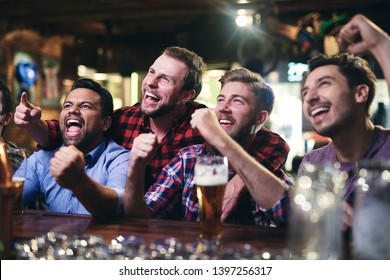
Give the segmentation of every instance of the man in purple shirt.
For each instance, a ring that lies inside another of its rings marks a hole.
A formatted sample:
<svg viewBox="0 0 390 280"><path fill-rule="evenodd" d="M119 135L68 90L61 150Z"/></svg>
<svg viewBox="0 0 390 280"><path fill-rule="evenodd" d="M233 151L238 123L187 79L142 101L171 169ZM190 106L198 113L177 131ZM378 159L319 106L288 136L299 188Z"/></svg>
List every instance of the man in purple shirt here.
<svg viewBox="0 0 390 280"><path fill-rule="evenodd" d="M333 56L320 55L309 60L309 73L302 88L303 110L305 116L318 134L331 138L332 142L322 148L313 151L305 155L297 174L301 174L305 163L317 163L327 161L335 163L339 162L343 171L348 171L347 190L345 197L343 222L347 226L351 226L353 213L352 206L353 202L354 182L356 178L355 170L357 161L365 159L390 159L390 130L374 125L369 118L369 109L375 95L376 87L376 77L365 60L351 54L345 53ZM357 15L341 30L339 41L342 46L351 50L357 51L353 44L367 47L365 52L371 52L377 59L382 58L390 63L388 56L382 56L382 51L390 48L390 41L388 36L373 25L368 19L361 15ZM385 77L389 77L388 67L384 67ZM357 37L360 41L355 41ZM385 61L381 61L382 66Z"/></svg>

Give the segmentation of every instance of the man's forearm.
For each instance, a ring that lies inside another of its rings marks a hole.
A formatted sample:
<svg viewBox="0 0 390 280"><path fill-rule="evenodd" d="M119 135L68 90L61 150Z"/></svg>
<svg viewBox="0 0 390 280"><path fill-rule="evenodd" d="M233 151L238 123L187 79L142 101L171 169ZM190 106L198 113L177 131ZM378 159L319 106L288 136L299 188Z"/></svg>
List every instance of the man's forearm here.
<svg viewBox="0 0 390 280"><path fill-rule="evenodd" d="M145 167L141 166L138 166L130 160L129 169L128 171L126 189L124 195L123 205L123 209L124 215L129 216L144 218L150 218L150 211L145 202L144 195L144 177Z"/></svg>
<svg viewBox="0 0 390 280"><path fill-rule="evenodd" d="M26 128L29 132L33 139L37 142L39 146L43 147L47 147L49 144L49 129L47 123L43 120L38 120Z"/></svg>
<svg viewBox="0 0 390 280"><path fill-rule="evenodd" d="M230 164L240 177L256 202L263 208L267 209L270 208L279 200L284 196L284 186L281 180L278 178L267 169L259 163L252 157L237 143L234 140L227 136L216 148L225 156L227 156Z"/></svg>
<svg viewBox="0 0 390 280"><path fill-rule="evenodd" d="M390 53L390 38L384 36L381 40L380 44L378 46L375 50L372 50L372 53L378 62L381 67L382 71L387 82L389 93L390 91L390 59L388 54Z"/></svg>
<svg viewBox="0 0 390 280"><path fill-rule="evenodd" d="M78 199L89 212L94 216L111 216L115 215L118 205L118 196L115 190L103 185L96 182L92 179L86 174L84 174L83 178L74 183L72 187L72 191Z"/></svg>

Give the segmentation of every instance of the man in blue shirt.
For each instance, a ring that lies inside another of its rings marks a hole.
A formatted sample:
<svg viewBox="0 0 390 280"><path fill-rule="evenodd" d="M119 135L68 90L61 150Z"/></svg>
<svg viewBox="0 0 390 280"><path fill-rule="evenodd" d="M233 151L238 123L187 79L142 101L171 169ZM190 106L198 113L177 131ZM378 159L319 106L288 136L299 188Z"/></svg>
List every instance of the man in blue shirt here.
<svg viewBox="0 0 390 280"><path fill-rule="evenodd" d="M53 151L47 151L41 150L35 153L25 160L14 175L26 178L23 194L23 205L28 205L40 194L49 210L55 212L82 214L91 214L95 216L102 216L117 215L121 213L123 197L130 152L109 139L107 135L112 121L113 101L111 94L97 83L90 79L80 79L74 83L71 90L66 97L60 115L60 124L64 145ZM28 102L25 93L21 97L21 102Z"/></svg>

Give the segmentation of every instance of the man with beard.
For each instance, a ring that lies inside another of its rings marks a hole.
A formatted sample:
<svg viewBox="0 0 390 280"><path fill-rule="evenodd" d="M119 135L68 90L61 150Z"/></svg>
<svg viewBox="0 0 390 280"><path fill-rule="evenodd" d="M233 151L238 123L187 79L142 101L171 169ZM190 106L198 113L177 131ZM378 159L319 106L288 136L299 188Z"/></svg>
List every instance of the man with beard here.
<svg viewBox="0 0 390 280"><path fill-rule="evenodd" d="M215 110L206 108L196 110L192 115L191 126L200 132L207 143L191 146L183 149L164 167L155 184L151 186L145 196L143 190L143 174L146 166L153 156L158 145L158 140L155 134L143 134L135 139L131 155L126 189L123 203L125 215L169 219L190 220L199 220L199 208L194 180L194 167L197 156L201 154L220 154L227 157L231 168L225 196L229 195L229 190L236 182L230 180L236 173L248 192L241 192L237 195L238 204L224 221L236 223L255 224L260 226L277 225L284 225L287 218L287 194L291 182L288 176L280 169L274 174L261 164L261 159L257 159L251 148L256 138L256 133L266 121L273 108L274 97L272 89L257 75L244 68L227 71L220 80L222 86Z"/></svg>
<svg viewBox="0 0 390 280"><path fill-rule="evenodd" d="M109 138L107 133L112 122L113 106L113 100L111 94L97 83L89 79L80 79L74 83L71 90L65 98L60 115L59 123L64 144L58 149L51 151L39 151L34 153L22 163L21 167L16 171L15 176L26 177L23 193L23 205L28 205L34 201L39 194L49 210L55 212L81 214L91 214L95 216L121 215L123 197L126 181L126 176L130 152L117 144ZM22 98L22 102L27 102L25 92Z"/></svg>
<svg viewBox="0 0 390 280"><path fill-rule="evenodd" d="M201 92L202 84L202 75L205 65L201 57L185 48L175 47L168 47L163 52L153 63L142 83L142 97L140 102L132 106L120 108L114 112L111 135L118 144L128 149L133 149L134 139L141 134L154 134L158 140L158 145L152 159L147 163L144 181L144 192L155 182L162 169L182 148L196 144L205 143L198 130L192 128L190 124L191 116L194 111L205 106L193 101ZM41 109L29 103L22 103L16 107L14 119L16 124L28 130L41 147L48 149L60 144L55 143L54 139L61 140L58 123L57 121L46 121L40 120L41 114ZM279 135L270 133L265 129L261 129L253 143L253 150L257 158L262 159L262 164L274 173L278 173L284 165L289 151L288 145ZM236 204L235 197L237 193L232 194L224 203L224 213L228 213ZM242 191L243 185L239 186L237 181L237 188L228 191Z"/></svg>
<svg viewBox="0 0 390 280"><path fill-rule="evenodd" d="M326 146L312 151L305 155L297 173L301 176L304 163L339 162L342 170L348 172L347 189L345 197L343 222L346 227L351 225L353 212L350 206L353 201L354 183L356 176L354 172L357 161L364 159L390 159L390 130L374 125L369 118L369 109L375 95L376 87L376 77L365 60L348 53L344 53L332 56L320 55L311 59L309 63L309 72L302 89L303 111L305 116L318 134L331 138L332 142Z"/></svg>

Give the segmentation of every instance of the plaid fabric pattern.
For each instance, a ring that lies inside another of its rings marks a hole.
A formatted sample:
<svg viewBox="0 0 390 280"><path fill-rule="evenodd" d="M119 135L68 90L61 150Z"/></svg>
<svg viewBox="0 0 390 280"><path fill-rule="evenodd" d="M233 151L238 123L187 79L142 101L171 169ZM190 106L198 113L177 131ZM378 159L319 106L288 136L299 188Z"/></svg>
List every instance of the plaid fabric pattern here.
<svg viewBox="0 0 390 280"><path fill-rule="evenodd" d="M258 131L255 139L250 148L248 153L253 156L256 160L273 173L279 178L285 181L290 185L293 185L292 177L287 173L283 171L284 166L290 149L286 141L277 134L263 127Z"/></svg>
<svg viewBox="0 0 390 280"><path fill-rule="evenodd" d="M196 188L194 182L194 167L197 156L203 152L205 146L204 145L196 145L182 149L163 169L156 182L151 187L145 195L145 200L152 213L154 218L174 219L190 221L199 221L199 206L196 194ZM259 226L268 226L272 224L280 226L284 226L287 221L288 199L288 188L293 185L292 178L282 170L288 154L289 148L286 142L277 134L263 128L258 134L255 141L251 147L251 154L262 164L272 172L285 183L286 187L285 196L270 209L262 209L253 199L248 192L241 196L235 211L234 210L228 218L226 222L246 224L255 224ZM235 174L230 174L231 179Z"/></svg>

